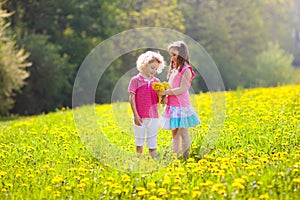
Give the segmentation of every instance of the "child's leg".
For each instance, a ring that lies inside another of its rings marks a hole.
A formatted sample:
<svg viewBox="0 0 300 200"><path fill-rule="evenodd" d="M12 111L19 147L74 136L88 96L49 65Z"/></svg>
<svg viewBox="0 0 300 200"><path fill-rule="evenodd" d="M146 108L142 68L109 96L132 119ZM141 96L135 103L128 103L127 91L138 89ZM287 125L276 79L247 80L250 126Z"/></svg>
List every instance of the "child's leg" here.
<svg viewBox="0 0 300 200"><path fill-rule="evenodd" d="M134 135L135 141L136 151L138 154L142 154L143 153L143 149L145 137L145 128L142 124L142 126L140 126L134 124Z"/></svg>
<svg viewBox="0 0 300 200"><path fill-rule="evenodd" d="M136 152L140 154L144 153L143 152L143 146L136 146Z"/></svg>
<svg viewBox="0 0 300 200"><path fill-rule="evenodd" d="M158 124L158 119L154 118L149 118L151 119L144 120L144 123L147 131L147 135L146 140L147 146L149 150L149 154L150 154L152 158L155 158L156 154L157 142Z"/></svg>
<svg viewBox="0 0 300 200"><path fill-rule="evenodd" d="M172 130L172 149L173 153L176 153L178 158L180 155L180 133L177 131L180 129L174 129L176 130Z"/></svg>
<svg viewBox="0 0 300 200"><path fill-rule="evenodd" d="M155 158L156 154L156 149L149 149L150 156L153 158Z"/></svg>
<svg viewBox="0 0 300 200"><path fill-rule="evenodd" d="M190 137L188 133L188 129L186 128L180 128L179 131L182 138L182 147L183 157L186 158L188 157L190 150Z"/></svg>

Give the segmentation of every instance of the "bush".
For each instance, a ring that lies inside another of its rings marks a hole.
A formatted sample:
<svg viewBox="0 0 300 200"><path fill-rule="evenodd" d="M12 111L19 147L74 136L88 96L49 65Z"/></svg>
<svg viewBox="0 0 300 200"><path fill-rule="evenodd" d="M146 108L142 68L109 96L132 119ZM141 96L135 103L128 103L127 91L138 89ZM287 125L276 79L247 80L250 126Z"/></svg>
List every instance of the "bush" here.
<svg viewBox="0 0 300 200"><path fill-rule="evenodd" d="M74 76L74 71L68 61L68 56L61 56L59 52L61 47L48 41L48 37L44 35L32 34L23 41L27 49L31 54L29 59L32 63L30 70L30 77L28 78L26 86L22 89L22 93L19 93L16 98L16 103L14 108L12 111L19 114L37 114L43 112L53 111L57 108L70 104L72 88L70 84L70 78Z"/></svg>
<svg viewBox="0 0 300 200"><path fill-rule="evenodd" d="M6 11L1 9L1 3L0 5L0 103L1 101L0 108L0 115L7 115L9 111L13 106L14 102L14 98L15 92L19 90L24 84L24 80L29 74L25 68L31 64L25 61L30 54L24 52L24 49L18 49L15 42L13 37L9 35L7 29L9 26L9 24L5 22L5 18L9 17L11 14L7 13Z"/></svg>
<svg viewBox="0 0 300 200"><path fill-rule="evenodd" d="M265 87L269 87L274 86L286 84L293 83L294 80L293 75L294 69L292 65L293 56L287 53L287 52L280 48L278 44L269 43L267 49L261 53L256 57L256 74L253 78L255 86Z"/></svg>

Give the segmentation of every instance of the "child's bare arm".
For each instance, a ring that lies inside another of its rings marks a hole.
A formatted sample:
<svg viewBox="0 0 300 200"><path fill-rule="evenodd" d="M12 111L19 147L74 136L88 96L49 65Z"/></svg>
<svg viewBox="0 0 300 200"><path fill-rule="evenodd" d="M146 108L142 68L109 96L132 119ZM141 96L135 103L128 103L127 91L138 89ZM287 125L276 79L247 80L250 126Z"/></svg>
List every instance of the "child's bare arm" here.
<svg viewBox="0 0 300 200"><path fill-rule="evenodd" d="M190 70L186 70L183 74L183 76L179 87L163 91L158 93L160 95L179 95L183 93L188 89L190 85L190 81L192 76L192 74Z"/></svg>
<svg viewBox="0 0 300 200"><path fill-rule="evenodd" d="M130 94L129 99L131 107L134 117L134 123L139 126L141 126L142 122L142 121L137 111L136 107L135 98L135 94L131 93Z"/></svg>

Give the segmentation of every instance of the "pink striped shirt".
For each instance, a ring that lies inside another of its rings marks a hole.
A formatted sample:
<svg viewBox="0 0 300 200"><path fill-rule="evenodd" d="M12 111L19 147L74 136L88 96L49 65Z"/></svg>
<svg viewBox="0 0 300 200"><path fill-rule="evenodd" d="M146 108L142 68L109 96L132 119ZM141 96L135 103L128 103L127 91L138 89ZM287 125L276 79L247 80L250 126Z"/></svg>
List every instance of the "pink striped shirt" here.
<svg viewBox="0 0 300 200"><path fill-rule="evenodd" d="M136 108L138 113L141 118L158 118L158 96L155 90L152 89L152 83L155 82L160 82L159 78L154 77L150 80L144 78L142 74L140 72L139 74L131 78L128 88L128 92L131 93L135 94L135 98Z"/></svg>

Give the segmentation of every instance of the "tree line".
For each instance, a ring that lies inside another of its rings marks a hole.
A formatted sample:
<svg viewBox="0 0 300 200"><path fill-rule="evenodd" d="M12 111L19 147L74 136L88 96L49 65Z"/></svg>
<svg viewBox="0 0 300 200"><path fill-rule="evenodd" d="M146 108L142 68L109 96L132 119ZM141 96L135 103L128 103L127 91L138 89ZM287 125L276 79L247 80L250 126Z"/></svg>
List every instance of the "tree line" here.
<svg viewBox="0 0 300 200"><path fill-rule="evenodd" d="M77 72L84 59L95 46L114 35L133 28L148 27L163 27L179 31L191 37L202 45L215 62L219 69L227 90L235 89L239 87L268 87L283 84L299 84L300 48L300 40L299 8L297 1L291 0L211 0L207 1L203 0L153 0L149 1L137 0L116 0L112 1L106 0L1 0L0 23L0 115L14 113L28 115L52 111L59 107L71 107L72 89ZM96 96L96 103L109 103L114 85L120 77L134 66L137 56L142 50L128 53L117 59L101 78ZM193 88L198 92L207 90L200 75L193 84Z"/></svg>

